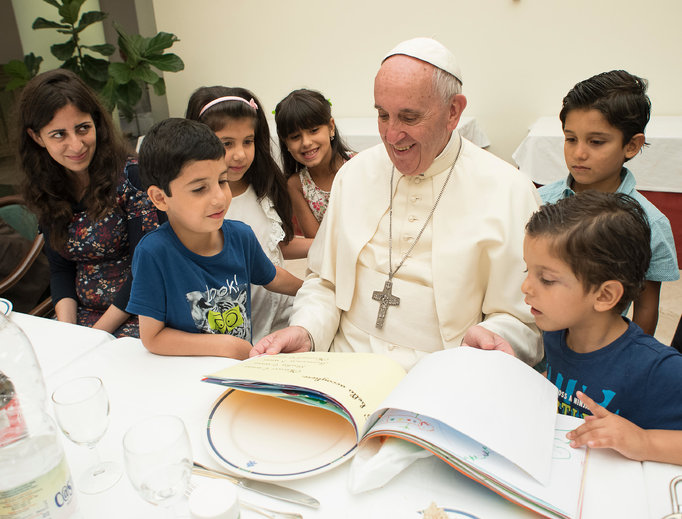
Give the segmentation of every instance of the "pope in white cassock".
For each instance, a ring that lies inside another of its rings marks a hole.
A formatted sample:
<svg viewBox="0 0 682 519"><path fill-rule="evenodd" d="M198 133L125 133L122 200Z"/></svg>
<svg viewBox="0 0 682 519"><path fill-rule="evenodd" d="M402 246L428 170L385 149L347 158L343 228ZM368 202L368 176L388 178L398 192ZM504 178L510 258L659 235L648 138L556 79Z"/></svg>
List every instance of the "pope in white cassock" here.
<svg viewBox="0 0 682 519"><path fill-rule="evenodd" d="M382 144L357 154L338 171L332 189L329 207L308 256L308 274L295 299L289 327L267 336L255 345L250 355L317 350L372 352L392 356L408 370L427 353L461 345L509 351L532 366L542 357L541 339L520 289L526 270L521 251L525 224L540 202L533 184L510 165L461 137L456 128L467 101L461 93L461 73L453 55L442 44L424 37L400 43L385 58L375 79L374 95Z"/></svg>

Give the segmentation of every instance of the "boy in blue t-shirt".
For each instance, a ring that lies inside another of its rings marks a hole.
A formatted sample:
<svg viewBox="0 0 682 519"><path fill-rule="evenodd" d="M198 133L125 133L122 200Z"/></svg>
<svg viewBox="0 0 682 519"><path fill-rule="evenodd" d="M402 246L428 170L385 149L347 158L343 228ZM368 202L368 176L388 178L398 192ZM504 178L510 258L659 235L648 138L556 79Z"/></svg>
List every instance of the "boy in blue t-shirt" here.
<svg viewBox="0 0 682 519"><path fill-rule="evenodd" d="M618 192L628 194L638 201L645 211L650 226L652 256L643 291L633 302L633 319L646 333L653 335L657 326L661 282L679 280L679 273L675 245L669 220L657 208L635 189L635 176L623 165L640 151L645 142L644 132L650 116L650 100L646 94L647 86L646 81L623 70L615 70L596 75L575 85L564 98L560 116L565 137L564 148L565 161L569 171L567 179L541 187L539 193L544 203L553 203L560 199L588 189L604 192Z"/></svg>
<svg viewBox="0 0 682 519"><path fill-rule="evenodd" d="M538 327L542 329L547 361L547 376L559 389L558 412L585 418L585 423L567 434L573 447L611 447L629 458L682 464L682 354L642 332L641 328L621 315L622 310L641 292L651 255L650 232L645 213L637 201L626 194L586 191L541 207L528 221L524 243L524 257L527 267L527 275L522 288Z"/></svg>
<svg viewBox="0 0 682 519"><path fill-rule="evenodd" d="M250 284L263 285L269 290L294 296L303 282L284 270L273 265L262 250L250 227L243 223L224 219L232 197L229 185L223 144L206 125L190 120L174 118L157 123L145 137L140 150L139 163L141 177L150 198L157 208L166 213L169 221L144 237L136 248L132 264L133 283L127 311L139 315L140 337L145 347L151 352L165 355L210 355L246 359L251 349Z"/></svg>

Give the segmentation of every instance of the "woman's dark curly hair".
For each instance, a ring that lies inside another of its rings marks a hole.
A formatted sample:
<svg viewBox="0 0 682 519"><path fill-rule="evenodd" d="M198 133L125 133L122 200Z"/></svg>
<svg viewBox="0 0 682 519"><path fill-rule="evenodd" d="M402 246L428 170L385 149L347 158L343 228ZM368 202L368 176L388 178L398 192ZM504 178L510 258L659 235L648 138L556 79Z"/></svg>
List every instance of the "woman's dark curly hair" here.
<svg viewBox="0 0 682 519"><path fill-rule="evenodd" d="M70 104L93 118L96 134L96 148L91 162L88 167L89 182L82 200L91 219L101 218L107 210L114 206L118 179L124 167L129 151L120 133L114 125L111 117L99 100L96 93L73 72L63 69L56 69L41 74L31 79L23 89L17 108L17 134L19 162L25 174L21 190L29 208L37 215L40 226L48 233L51 247L58 248L66 243L68 226L73 216L73 207L78 201L78 187L74 178L66 173L65 168L53 159L45 148L41 146L29 135L28 129L38 134L54 117L56 112Z"/></svg>

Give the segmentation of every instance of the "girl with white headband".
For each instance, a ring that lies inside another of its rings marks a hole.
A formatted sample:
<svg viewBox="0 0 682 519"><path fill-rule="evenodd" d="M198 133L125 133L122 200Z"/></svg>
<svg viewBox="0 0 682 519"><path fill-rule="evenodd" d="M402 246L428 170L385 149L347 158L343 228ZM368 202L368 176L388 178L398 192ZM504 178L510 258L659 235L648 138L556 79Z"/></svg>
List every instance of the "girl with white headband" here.
<svg viewBox="0 0 682 519"><path fill-rule="evenodd" d="M241 220L251 226L264 251L275 265L283 266L283 259L296 259L306 257L312 240L294 236L292 220L292 207L283 174L271 154L269 128L262 105L254 95L246 89L220 86L198 88L188 100L186 118L206 123L224 143L228 179L233 198L225 219ZM254 344L264 336L287 325L293 301L292 297L268 291L258 285L251 285L253 327L252 334Z"/></svg>

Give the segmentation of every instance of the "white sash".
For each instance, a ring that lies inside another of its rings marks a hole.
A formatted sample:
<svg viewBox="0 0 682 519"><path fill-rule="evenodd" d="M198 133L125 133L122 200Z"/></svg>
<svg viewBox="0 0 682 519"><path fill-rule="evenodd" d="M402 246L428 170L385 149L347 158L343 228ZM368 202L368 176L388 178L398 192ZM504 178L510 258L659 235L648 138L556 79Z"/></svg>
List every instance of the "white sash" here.
<svg viewBox="0 0 682 519"><path fill-rule="evenodd" d="M376 322L379 309L379 301L372 299L373 292L383 290L387 275L359 265L356 269L356 286L350 310L344 313L344 318L361 330L388 343L424 352L432 352L444 349L437 317L433 288L394 278L392 294L400 298L399 306L388 306L383 329L376 328Z"/></svg>

